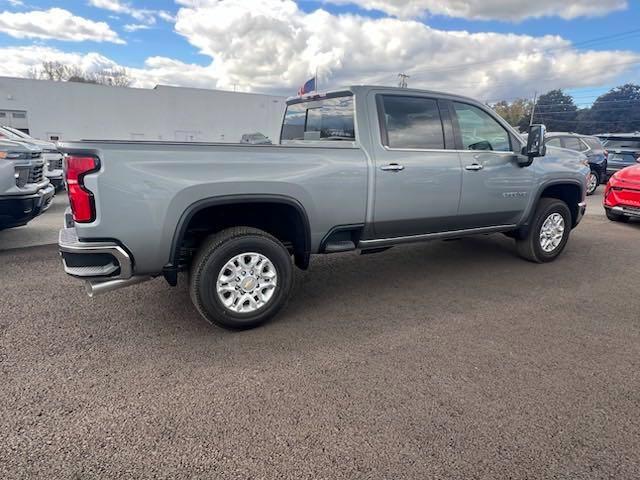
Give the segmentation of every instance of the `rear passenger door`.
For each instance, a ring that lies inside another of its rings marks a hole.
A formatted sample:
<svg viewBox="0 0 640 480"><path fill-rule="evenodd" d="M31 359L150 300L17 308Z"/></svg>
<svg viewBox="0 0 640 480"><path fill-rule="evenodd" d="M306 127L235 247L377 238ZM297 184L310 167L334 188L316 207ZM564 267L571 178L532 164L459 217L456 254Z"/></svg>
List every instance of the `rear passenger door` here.
<svg viewBox="0 0 640 480"><path fill-rule="evenodd" d="M386 238L408 236L445 231L457 228L457 217L460 198L461 178L460 158L455 150L453 131L448 109L442 109L437 98L425 96L386 93L370 95L369 101L370 123L379 125L379 132L372 132L372 151L375 165L374 182L373 221L376 238Z"/></svg>
<svg viewBox="0 0 640 480"><path fill-rule="evenodd" d="M477 105L460 102L451 102L451 112L462 165L462 193L459 217L460 226L466 229L513 225L519 222L529 202L534 183L534 168L518 166L517 152L521 147L520 143L493 114Z"/></svg>

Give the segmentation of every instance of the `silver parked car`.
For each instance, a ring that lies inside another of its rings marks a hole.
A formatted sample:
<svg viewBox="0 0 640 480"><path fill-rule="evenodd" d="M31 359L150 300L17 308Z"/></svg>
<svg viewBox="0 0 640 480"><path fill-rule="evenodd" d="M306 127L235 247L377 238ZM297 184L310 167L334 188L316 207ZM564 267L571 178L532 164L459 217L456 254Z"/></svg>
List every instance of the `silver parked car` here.
<svg viewBox="0 0 640 480"><path fill-rule="evenodd" d="M254 133L250 134L243 134L240 143L245 144L272 144L272 141L267 137L261 133Z"/></svg>

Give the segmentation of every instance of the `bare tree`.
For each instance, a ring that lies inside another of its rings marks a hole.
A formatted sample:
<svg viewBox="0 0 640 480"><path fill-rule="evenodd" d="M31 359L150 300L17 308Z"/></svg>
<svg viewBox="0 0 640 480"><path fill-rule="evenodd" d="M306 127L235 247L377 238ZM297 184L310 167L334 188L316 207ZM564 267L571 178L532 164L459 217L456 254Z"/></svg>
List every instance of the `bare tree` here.
<svg viewBox="0 0 640 480"><path fill-rule="evenodd" d="M93 77L98 84L122 87L127 87L131 85L131 80L126 69L122 67L114 67L109 69L104 69L93 74Z"/></svg>
<svg viewBox="0 0 640 480"><path fill-rule="evenodd" d="M28 74L29 78L60 81L98 84L112 86L129 87L132 81L126 69L122 67L105 68L96 72L88 72L75 65L66 65L60 62L54 61L44 61L40 67L33 67Z"/></svg>

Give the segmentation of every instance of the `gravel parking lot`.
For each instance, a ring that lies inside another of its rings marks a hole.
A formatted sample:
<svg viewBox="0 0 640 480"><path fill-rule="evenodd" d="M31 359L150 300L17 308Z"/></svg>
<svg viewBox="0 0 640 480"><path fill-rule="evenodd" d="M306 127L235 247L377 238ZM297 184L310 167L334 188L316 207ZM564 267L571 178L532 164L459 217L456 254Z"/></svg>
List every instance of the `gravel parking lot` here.
<svg viewBox="0 0 640 480"><path fill-rule="evenodd" d="M594 196L589 214L573 235L565 254L552 265L532 265L516 257L513 243L502 235L408 246L369 256L350 254L314 258L310 272L298 272L295 293L285 313L264 328L235 334L205 324L191 305L184 281L174 290L161 279L90 300L79 283L63 275L54 245L0 252L2 295L0 314L0 478L83 478L499 479L640 478L640 224L621 225L607 221Z"/></svg>

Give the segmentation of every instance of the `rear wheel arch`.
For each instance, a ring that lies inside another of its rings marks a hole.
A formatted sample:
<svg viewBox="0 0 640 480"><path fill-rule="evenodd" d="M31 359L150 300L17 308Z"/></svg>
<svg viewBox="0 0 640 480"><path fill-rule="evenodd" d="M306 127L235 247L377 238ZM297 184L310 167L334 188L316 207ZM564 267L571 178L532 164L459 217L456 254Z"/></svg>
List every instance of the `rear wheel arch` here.
<svg viewBox="0 0 640 480"><path fill-rule="evenodd" d="M212 197L199 200L185 209L176 226L173 237L169 261L164 270L164 274L171 285L175 284L176 275L180 265L181 250L190 228L198 217L206 212L245 209L258 206L265 209L273 206L280 211L294 215L292 228L294 228L296 233L292 246L296 265L300 268L307 269L311 251L311 236L310 225L307 213L302 204L294 198L282 195L230 195L228 196ZM244 222L241 217L235 226L262 227ZM230 226L222 223L218 228L213 228L210 233L214 233Z"/></svg>

